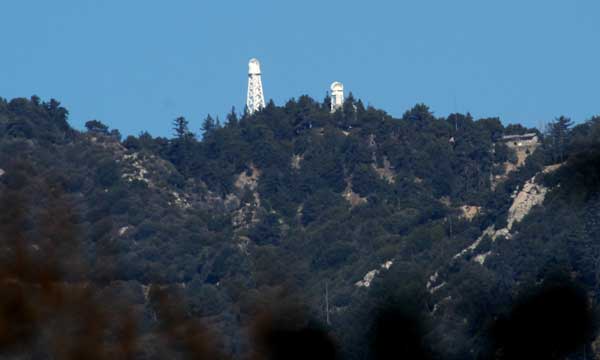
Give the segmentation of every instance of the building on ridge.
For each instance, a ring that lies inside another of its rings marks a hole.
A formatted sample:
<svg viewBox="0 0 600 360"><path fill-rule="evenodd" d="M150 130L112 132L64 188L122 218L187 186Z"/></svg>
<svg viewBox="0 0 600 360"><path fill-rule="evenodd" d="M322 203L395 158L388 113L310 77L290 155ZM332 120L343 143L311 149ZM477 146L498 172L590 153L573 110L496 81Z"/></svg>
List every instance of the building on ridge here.
<svg viewBox="0 0 600 360"><path fill-rule="evenodd" d="M518 149L522 148L526 149L527 148L532 148L529 150L534 150L539 144L539 139L537 133L525 133L527 134L507 135L502 137L502 141L509 147Z"/></svg>
<svg viewBox="0 0 600 360"><path fill-rule="evenodd" d="M261 73L260 62L254 58L249 61L248 84L247 100L246 104L249 114L253 114L255 112L265 107L265 101L261 77Z"/></svg>
<svg viewBox="0 0 600 360"><path fill-rule="evenodd" d="M331 84L331 113L333 113L337 110L343 107L344 101L344 87L342 83L336 81Z"/></svg>

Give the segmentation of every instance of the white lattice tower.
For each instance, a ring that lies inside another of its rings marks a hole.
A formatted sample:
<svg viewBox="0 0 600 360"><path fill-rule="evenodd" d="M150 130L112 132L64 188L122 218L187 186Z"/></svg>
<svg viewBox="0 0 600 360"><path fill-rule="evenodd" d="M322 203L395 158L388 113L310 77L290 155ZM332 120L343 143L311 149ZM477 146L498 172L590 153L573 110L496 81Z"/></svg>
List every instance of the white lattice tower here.
<svg viewBox="0 0 600 360"><path fill-rule="evenodd" d="M252 114L257 111L265 107L265 102L261 78L260 62L254 58L249 61L248 85L247 104L248 113Z"/></svg>

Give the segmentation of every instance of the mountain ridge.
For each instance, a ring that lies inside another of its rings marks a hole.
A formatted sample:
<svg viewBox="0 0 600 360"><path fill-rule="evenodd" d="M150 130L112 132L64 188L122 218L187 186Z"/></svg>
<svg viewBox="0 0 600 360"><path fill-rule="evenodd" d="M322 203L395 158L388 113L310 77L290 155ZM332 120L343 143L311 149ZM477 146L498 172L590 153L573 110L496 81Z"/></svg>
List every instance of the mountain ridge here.
<svg viewBox="0 0 600 360"><path fill-rule="evenodd" d="M203 139L198 141L184 118L175 119L175 138L154 138L146 133L124 138L98 121L89 122L84 133L69 127L66 111L57 101L41 102L39 98L0 100L0 177L3 193L17 192L30 199L25 211L30 221L23 231L36 247L42 244L36 220L46 205L47 188L58 189L77 215L67 222L78 229L82 256L89 265L84 274L67 273L69 277L84 278L104 284L124 284L139 306L145 335L151 336L155 330L149 285L176 286L193 315L208 321L223 334L225 351L239 357L249 349L243 333L263 305L279 295L305 304L308 316L324 323L339 341L347 358L359 358L367 348L359 322L365 311L390 298L409 299L417 314L435 317L427 333L436 347L456 358L484 353L482 325L491 318L483 309L494 304L501 310L515 295L520 284L547 273L545 261L556 254L537 255L541 235L556 248L569 248L567 240L538 228L552 218L556 226L567 223L582 234L575 239L595 249L593 220L554 217L556 204L574 202L580 206L576 213L588 214L595 206L596 183L593 176L583 177L584 199L563 185L572 173L590 173L577 161L595 162L593 155L600 126L597 118L572 128L556 119L553 130L543 133L517 125L504 126L498 119L472 119L470 115L455 114L437 119L425 105L417 105L398 120L351 97L340 111L330 114L327 98L322 104L305 96L277 108L272 102L253 116L230 113L224 126L209 117L203 122ZM578 280L591 288L595 282L583 275L593 261L571 249L552 265L582 274ZM520 156L502 141L502 136L534 132L541 139L538 148ZM526 189L538 188L545 197L534 199L515 217L514 199ZM454 257L476 242L477 253ZM517 236L509 240L509 233L495 230L517 228ZM514 260L524 257L530 266L526 267ZM471 319L457 326L454 318ZM399 290L391 284L404 284Z"/></svg>

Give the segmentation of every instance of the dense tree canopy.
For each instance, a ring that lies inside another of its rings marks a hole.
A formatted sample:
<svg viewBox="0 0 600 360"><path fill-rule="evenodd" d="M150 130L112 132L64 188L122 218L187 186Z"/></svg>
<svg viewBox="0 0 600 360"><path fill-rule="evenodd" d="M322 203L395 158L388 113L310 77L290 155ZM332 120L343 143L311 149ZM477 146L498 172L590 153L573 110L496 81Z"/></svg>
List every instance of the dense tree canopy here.
<svg viewBox="0 0 600 360"><path fill-rule="evenodd" d="M568 272L597 302L600 247L598 239L600 121L597 117L575 127L567 117L558 117L544 133L518 125L504 126L498 118L474 119L469 113L437 117L425 104L418 104L397 119L350 96L341 109L331 115L328 104L303 96L278 107L272 102L254 115L229 113L223 125L210 115L198 123L179 117L173 121L174 138L154 137L146 133L120 140L120 134L95 119L86 123L86 132L74 131L67 123L68 112L57 101L41 102L39 98L0 100L0 192L8 204L19 202L23 214L3 213L0 226L12 226L21 215L19 234L38 250L48 238L59 244L79 255L60 255L84 264L64 266L68 278L92 281L122 293L141 310L143 332L154 335L160 326L155 316L162 311L160 293L148 293L150 286L177 288L191 315L208 323L223 336L222 348L238 357L249 349L243 330L277 298L303 304L305 317L314 323L306 334L317 337L321 325L335 338L345 359L364 358L394 344L394 339L381 338L381 343L368 341L370 334L395 330L424 345L405 344L404 353L447 358L482 358L499 349L487 341L489 322L510 313L510 306L527 285L534 288L551 273ZM546 201L532 210L507 236L495 238L483 237L476 253L455 257L490 227L503 228L516 193L533 178L549 190ZM504 135L539 133L540 143L534 152L519 154L501 141ZM388 327L379 320L388 313L401 324L417 324L413 332ZM426 284L434 274L445 282L434 292ZM368 288L355 285L371 272L375 274ZM545 166L563 164L557 171L542 173ZM488 253L484 266L474 260L476 256ZM465 207L479 210L468 218ZM47 234L48 228L71 230ZM302 330L287 329L286 335ZM201 130L198 138L192 128Z"/></svg>

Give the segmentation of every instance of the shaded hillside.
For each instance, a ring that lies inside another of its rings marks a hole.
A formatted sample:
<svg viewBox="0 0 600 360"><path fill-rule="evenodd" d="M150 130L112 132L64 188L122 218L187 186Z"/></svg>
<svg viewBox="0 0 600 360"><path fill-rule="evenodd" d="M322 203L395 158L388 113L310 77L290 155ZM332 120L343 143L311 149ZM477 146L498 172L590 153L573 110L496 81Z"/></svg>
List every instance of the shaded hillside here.
<svg viewBox="0 0 600 360"><path fill-rule="evenodd" d="M576 127L558 119L546 135L517 125L505 126L497 119L474 119L469 115L455 114L439 119L424 105L417 105L398 120L349 97L342 110L330 115L327 98L322 104L304 96L278 107L272 103L252 116L230 113L223 125L209 116L202 124L190 124L182 117L174 121L174 138L155 138L146 133L124 139L98 121L89 121L85 133L72 129L67 122L67 110L54 100L43 104L38 98L0 101L0 188L5 197L17 194L25 217L18 230L27 241L26 252L35 258L45 256L44 215L58 197L70 210L62 226L75 229L68 249L80 255L55 255L63 262L64 278L73 283L92 282L107 293L116 291L135 306L144 340L150 345L160 326L152 300L153 289L169 289L182 297L187 315L200 320L221 336L220 349L239 358L250 352L248 329L253 329L257 316L279 304L301 304L304 314L332 334L345 358L361 358L369 353L367 320L377 318L371 311L383 304L401 302L423 326L421 330L433 353L445 354L444 358L470 358L486 354L486 324L509 307L523 286L538 283L551 273L565 271L590 289L598 289L597 191L599 122L596 118ZM533 132L541 138L539 148L518 155L502 141L502 136ZM201 141L191 129L202 128ZM15 231L4 231L5 240Z"/></svg>

